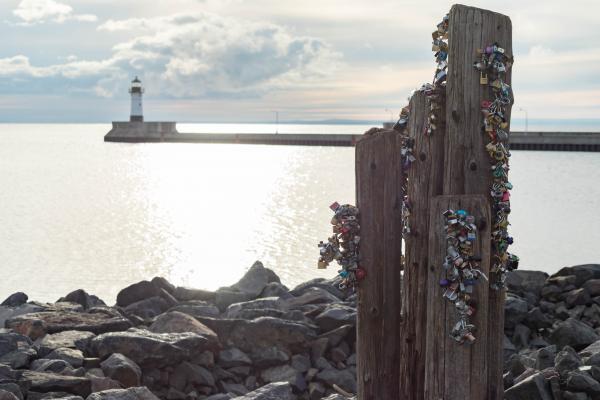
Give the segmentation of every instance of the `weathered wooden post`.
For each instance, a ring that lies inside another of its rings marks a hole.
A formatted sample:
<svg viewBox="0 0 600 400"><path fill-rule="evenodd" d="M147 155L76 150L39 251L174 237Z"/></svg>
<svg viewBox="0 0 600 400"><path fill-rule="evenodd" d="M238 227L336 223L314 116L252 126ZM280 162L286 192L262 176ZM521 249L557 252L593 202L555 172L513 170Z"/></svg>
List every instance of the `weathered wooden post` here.
<svg viewBox="0 0 600 400"><path fill-rule="evenodd" d="M366 136L356 144L356 175L357 205L360 209L361 239L360 255L363 268L367 271L367 278L360 282L358 293L357 353L358 363L358 399L369 400L399 399L398 375L401 358L399 337L401 300L401 261L402 229L401 210L403 195L401 184L402 166L400 153L402 140L397 131L383 130L372 135Z"/></svg>

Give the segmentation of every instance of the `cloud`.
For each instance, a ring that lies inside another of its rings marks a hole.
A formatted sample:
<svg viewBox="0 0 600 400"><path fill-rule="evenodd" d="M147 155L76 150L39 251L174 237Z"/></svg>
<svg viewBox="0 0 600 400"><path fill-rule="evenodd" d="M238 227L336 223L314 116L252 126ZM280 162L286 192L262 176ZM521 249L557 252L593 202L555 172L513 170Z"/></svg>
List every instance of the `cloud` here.
<svg viewBox="0 0 600 400"><path fill-rule="evenodd" d="M31 25L48 21L62 23L68 20L72 20L86 22L96 22L97 16L90 14L74 14L72 7L67 4L51 0L22 0L13 12L13 14L22 20L21 25Z"/></svg>
<svg viewBox="0 0 600 400"><path fill-rule="evenodd" d="M149 93L178 97L204 97L259 96L273 90L290 88L294 85L317 81L332 74L340 62L340 56L320 39L294 35L282 26L263 22L250 22L239 19L227 18L208 13L198 13L193 15L177 15L147 19L136 18L117 21L109 20L97 28L102 32L133 31L139 34L113 47L111 56L103 60L95 61L70 58L64 63L41 67L31 65L29 58L23 55L0 59L0 76L48 79L55 77L67 78L70 89L79 83L89 85L86 89L102 97L125 91L129 76L139 75L143 78Z"/></svg>

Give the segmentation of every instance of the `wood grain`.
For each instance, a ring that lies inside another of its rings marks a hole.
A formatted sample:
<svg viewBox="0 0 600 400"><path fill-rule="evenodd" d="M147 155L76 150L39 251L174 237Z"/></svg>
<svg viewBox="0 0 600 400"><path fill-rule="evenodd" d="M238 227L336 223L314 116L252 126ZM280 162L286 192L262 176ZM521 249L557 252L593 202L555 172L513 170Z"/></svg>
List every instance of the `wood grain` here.
<svg viewBox="0 0 600 400"><path fill-rule="evenodd" d="M398 399L398 380L401 351L399 340L401 301L401 279L402 233L401 208L403 194L401 186L402 168L400 156L401 142L398 132L388 130L366 137L358 142L356 148L356 174L357 204L360 210L361 238L360 254L361 264L367 271L367 278L360 283L358 294L357 352L358 358L358 395L361 400Z"/></svg>

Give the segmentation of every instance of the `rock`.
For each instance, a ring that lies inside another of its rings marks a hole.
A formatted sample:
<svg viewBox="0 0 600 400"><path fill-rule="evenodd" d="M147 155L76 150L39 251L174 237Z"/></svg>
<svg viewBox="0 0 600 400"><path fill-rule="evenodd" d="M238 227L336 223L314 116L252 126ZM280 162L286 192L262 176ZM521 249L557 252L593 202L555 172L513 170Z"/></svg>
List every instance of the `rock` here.
<svg viewBox="0 0 600 400"><path fill-rule="evenodd" d="M558 301L559 298L562 292L561 288L559 286L547 284L542 289L541 294L542 298L543 298L549 301L554 302Z"/></svg>
<svg viewBox="0 0 600 400"><path fill-rule="evenodd" d="M260 298L273 297L280 297L285 299L294 297L289 293L289 289L284 285L278 282L269 282L265 287L259 296Z"/></svg>
<svg viewBox="0 0 600 400"><path fill-rule="evenodd" d="M120 389L115 389L103 391L91 394L86 400L159 400L159 398L157 397L145 387L134 387L136 388Z"/></svg>
<svg viewBox="0 0 600 400"><path fill-rule="evenodd" d="M250 353L262 348L267 348L275 346L290 353L301 353L308 348L309 344L316 336L315 331L307 325L296 322L267 317L261 317L250 321L221 319L203 318L200 320L210 328L215 331L223 344L227 346L237 347L243 351Z"/></svg>
<svg viewBox="0 0 600 400"><path fill-rule="evenodd" d="M160 297L161 293L161 287L152 282L146 281L144 280L126 287L119 292L117 296L117 305L121 307L126 307L134 303L153 297Z"/></svg>
<svg viewBox="0 0 600 400"><path fill-rule="evenodd" d="M14 393L11 392L6 390L0 389L0 400L22 400L22 396L21 398L17 397Z"/></svg>
<svg viewBox="0 0 600 400"><path fill-rule="evenodd" d="M550 388L541 372L538 372L516 384L509 389L505 391L504 398L507 400L521 400L525 399L530 400L553 400L553 397Z"/></svg>
<svg viewBox="0 0 600 400"><path fill-rule="evenodd" d="M339 303L340 299L326 290L322 288L316 287L310 287L305 289L300 296L291 298L287 300L287 302L290 308L297 308L309 304L320 304Z"/></svg>
<svg viewBox="0 0 600 400"><path fill-rule="evenodd" d="M106 333L95 337L91 342L91 349L96 356L103 358L114 353L120 353L129 358L141 367L160 367L177 364L187 359L193 358L207 349L208 345L208 339L194 333L180 333L160 334L133 328L125 332Z"/></svg>
<svg viewBox="0 0 600 400"><path fill-rule="evenodd" d="M265 298L257 299L245 302L237 303L232 304L228 306L225 313L225 317L230 318L239 318L240 311L247 310L252 310L273 309L281 311L287 311L287 304L282 300L276 297L271 297L269 298Z"/></svg>
<svg viewBox="0 0 600 400"><path fill-rule="evenodd" d="M59 299L57 302L69 302L78 304L82 306L86 310L94 307L103 306L107 305L100 299L97 296L88 294L85 290L79 289L70 293L66 296Z"/></svg>
<svg viewBox="0 0 600 400"><path fill-rule="evenodd" d="M259 349L256 351L251 353L250 357L252 361L253 366L260 369L280 365L288 362L290 358L288 354L277 347L273 346L268 348Z"/></svg>
<svg viewBox="0 0 600 400"><path fill-rule="evenodd" d="M188 362L184 362L177 366L169 378L169 385L182 392L188 384L215 387L215 381L213 375L206 369L200 366L192 364Z"/></svg>
<svg viewBox="0 0 600 400"><path fill-rule="evenodd" d="M151 319L161 314L173 306L169 302L162 297L158 296L148 298L130 304L124 308L125 312L131 314L135 315L143 319Z"/></svg>
<svg viewBox="0 0 600 400"><path fill-rule="evenodd" d="M311 382L309 385L309 400L320 400L325 396L326 390L324 386L319 382Z"/></svg>
<svg viewBox="0 0 600 400"><path fill-rule="evenodd" d="M315 319L316 324L318 325L322 332L330 331L344 325L350 324L353 325L356 323L356 309L342 304L331 304L320 314Z"/></svg>
<svg viewBox="0 0 600 400"><path fill-rule="evenodd" d="M233 400L294 400L297 398L292 393L292 388L290 384L286 382L279 382L275 383L271 383L260 388L243 396L233 398Z"/></svg>
<svg viewBox="0 0 600 400"><path fill-rule="evenodd" d="M78 395L84 397L88 396L91 392L91 383L89 379L81 377L65 376L52 373L28 371L24 371L22 377L22 383L32 391L46 393L44 392L60 391Z"/></svg>
<svg viewBox="0 0 600 400"><path fill-rule="evenodd" d="M83 397L74 395L64 392L52 392L42 393L31 391L27 392L27 400L35 400L50 399L73 400L83 400Z"/></svg>
<svg viewBox="0 0 600 400"><path fill-rule="evenodd" d="M229 394L222 393L218 393L220 394L217 394L210 396L204 400L229 400L235 398Z"/></svg>
<svg viewBox="0 0 600 400"><path fill-rule="evenodd" d="M503 356L504 360L508 360L509 358L510 357L516 353L516 348L515 346L509 338L505 335L504 334L503 345Z"/></svg>
<svg viewBox="0 0 600 400"><path fill-rule="evenodd" d="M554 367L554 364L557 353L556 345L553 345L540 349L536 352L536 359L535 368L538 370L543 370L547 368Z"/></svg>
<svg viewBox="0 0 600 400"><path fill-rule="evenodd" d="M582 363L581 359L574 349L566 345L555 357L555 367L557 371L561 376L565 376L570 371L577 369Z"/></svg>
<svg viewBox="0 0 600 400"><path fill-rule="evenodd" d="M586 308L586 306L584 305L578 305L568 310L569 316L569 317L574 319L577 320L581 319Z"/></svg>
<svg viewBox="0 0 600 400"><path fill-rule="evenodd" d="M550 317L546 314L538 307L534 307L528 312L524 322L531 327L536 330L550 328L552 325L552 321Z"/></svg>
<svg viewBox="0 0 600 400"><path fill-rule="evenodd" d="M574 393L569 391L566 391L562 392L562 400L590 400L590 397L585 393Z"/></svg>
<svg viewBox="0 0 600 400"><path fill-rule="evenodd" d="M568 373L568 377L566 383L566 389L577 392L584 392L590 395L595 398L600 395L600 384L589 375L587 373L579 371L572 371Z"/></svg>
<svg viewBox="0 0 600 400"><path fill-rule="evenodd" d="M195 301L182 304L180 304L168 310L169 311L177 311L191 316L195 318L204 317L218 317L220 313L219 309L214 305L207 303L203 301Z"/></svg>
<svg viewBox="0 0 600 400"><path fill-rule="evenodd" d="M320 358L324 355L329 345L329 339L327 338L318 338L318 339L312 342L311 345L311 357L313 361L315 361Z"/></svg>
<svg viewBox="0 0 600 400"><path fill-rule="evenodd" d="M214 301L216 296L215 292L208 291L200 289L195 289L183 287L177 287L173 293L172 293L175 298L180 301Z"/></svg>
<svg viewBox="0 0 600 400"><path fill-rule="evenodd" d="M0 306L0 329L5 327L5 323L7 320L17 316L30 313L43 311L47 310L47 307L37 304L26 303L17 307Z"/></svg>
<svg viewBox="0 0 600 400"><path fill-rule="evenodd" d="M568 309L567 311L566 304L562 303L556 307L555 313L556 317L562 320L566 320L567 318L572 317Z"/></svg>
<svg viewBox="0 0 600 400"><path fill-rule="evenodd" d="M557 327L550 336L551 343L555 344L560 348L566 346L570 346L577 350L580 350L600 339L600 336L590 327L584 323L569 317L566 321L559 323Z"/></svg>
<svg viewBox="0 0 600 400"><path fill-rule="evenodd" d="M176 289L177 288L166 279L167 278L161 277L154 277L151 281L151 283L155 285L155 286L164 290L171 295L175 293Z"/></svg>
<svg viewBox="0 0 600 400"><path fill-rule="evenodd" d="M297 286L289 292L294 296L299 297L307 290L313 287L317 287L323 289L327 291L339 299L342 300L346 299L347 295L344 291L340 290L338 286L339 282L339 279L335 278L331 280L327 280L323 278L315 278L315 279L302 283Z"/></svg>
<svg viewBox="0 0 600 400"><path fill-rule="evenodd" d="M298 354L292 356L291 366L295 369L302 373L307 372L311 367L311 363L310 358L304 355Z"/></svg>
<svg viewBox="0 0 600 400"><path fill-rule="evenodd" d="M92 392L98 392L113 389L122 389L122 385L117 381L107 377L99 377L91 374L87 376L90 379Z"/></svg>
<svg viewBox="0 0 600 400"><path fill-rule="evenodd" d="M39 347L39 353L41 357L44 357L55 349L64 348L76 349L86 353L91 339L96 336L94 333L85 331L63 331L58 333L45 335L43 338L37 340L36 343Z"/></svg>
<svg viewBox="0 0 600 400"><path fill-rule="evenodd" d="M63 360L57 359L39 359L33 361L30 366L30 369L39 372L50 372L59 374L66 370L72 370L72 366L67 362Z"/></svg>
<svg viewBox="0 0 600 400"><path fill-rule="evenodd" d="M306 390L306 382L302 374L289 365L282 365L274 367L268 368L261 372L261 377L263 381L268 383L279 382L287 382L297 391L301 392Z"/></svg>
<svg viewBox="0 0 600 400"><path fill-rule="evenodd" d="M6 382L8 383L0 383L0 400L2 400L2 391L8 392L14 395L17 399L18 400L23 400L24 398L23 394L20 387L15 383L10 383Z"/></svg>
<svg viewBox="0 0 600 400"><path fill-rule="evenodd" d="M275 282L280 283L280 279L272 270L265 268L260 261L256 261L239 281L235 284L231 286L232 289L241 292L249 294L253 298L257 298L262 292L268 283Z"/></svg>
<svg viewBox="0 0 600 400"><path fill-rule="evenodd" d="M528 304L526 301L519 297L509 294L506 299L504 310L505 314L505 328L512 329L518 324L522 322L527 316L528 308Z"/></svg>
<svg viewBox="0 0 600 400"><path fill-rule="evenodd" d="M16 333L10 332L8 333L0 333L0 363L8 365L15 369L26 367L33 358L37 357L37 351L32 346L32 341L26 336Z"/></svg>
<svg viewBox="0 0 600 400"><path fill-rule="evenodd" d="M61 311L56 311L52 312L43 312L26 314L14 317L6 321L6 327L22 334L29 336L34 340L46 333L51 334L68 330L87 331L97 334L108 332L122 331L128 329L132 326L131 322L122 317L114 317L99 313L84 313Z"/></svg>
<svg viewBox="0 0 600 400"><path fill-rule="evenodd" d="M587 264L585 265L580 265L569 267L565 267L558 271L553 277L568 276L570 275L575 276L575 280L574 285L578 287L582 286L585 282L594 279L600 279L600 264Z"/></svg>
<svg viewBox="0 0 600 400"><path fill-rule="evenodd" d="M586 281L583 285L583 289L592 297L600 296L600 279L593 279Z"/></svg>
<svg viewBox="0 0 600 400"><path fill-rule="evenodd" d="M588 357L598 353L600 353L600 340L591 344L579 352L582 357Z"/></svg>
<svg viewBox="0 0 600 400"><path fill-rule="evenodd" d="M344 350L339 347L338 347L331 349L330 355L330 359L335 363L345 362L348 356L348 355Z"/></svg>
<svg viewBox="0 0 600 400"><path fill-rule="evenodd" d="M565 301L568 308L571 308L575 306L591 304L591 298L588 292L584 288L575 289L570 291L566 294Z"/></svg>
<svg viewBox="0 0 600 400"><path fill-rule="evenodd" d="M241 366L249 365L253 364L251 360L244 352L237 348L229 348L219 352L218 363L221 367L226 368Z"/></svg>
<svg viewBox="0 0 600 400"><path fill-rule="evenodd" d="M158 316L148 329L152 332L159 333L183 333L188 332L195 333L206 338L211 346L216 349L220 347L219 339L216 333L212 330L194 318L186 314L176 311L171 311Z"/></svg>
<svg viewBox="0 0 600 400"><path fill-rule="evenodd" d="M142 373L141 369L135 362L123 355L118 353L114 353L100 364L103 372L106 376L120 382L124 388L135 387L140 386Z"/></svg>
<svg viewBox="0 0 600 400"><path fill-rule="evenodd" d="M56 360L62 360L68 363L75 368L81 367L83 365L84 355L80 350L67 348L59 348L54 350L46 356L47 359Z"/></svg>
<svg viewBox="0 0 600 400"><path fill-rule="evenodd" d="M351 373L348 369L344 370L339 370L331 368L322 371L317 374L316 379L324 383L330 387L335 384L345 391L352 393L356 393L357 391L356 378L355 374Z"/></svg>
<svg viewBox="0 0 600 400"><path fill-rule="evenodd" d="M596 326L600 325L600 306L597 304L593 303L592 305L586 308L583 314L583 317L587 319L590 323L591 325Z"/></svg>
<svg viewBox="0 0 600 400"><path fill-rule="evenodd" d="M229 305L236 303L244 302L253 299L253 298L250 294L243 292L232 290L228 288L221 288L216 291L215 296L215 304L220 311L225 311Z"/></svg>
<svg viewBox="0 0 600 400"><path fill-rule="evenodd" d="M514 332L512 341L517 348L529 348L529 338L531 334L530 328L525 325L518 323L514 328Z"/></svg>
<svg viewBox="0 0 600 400"><path fill-rule="evenodd" d="M345 339L352 333L354 337L356 332L354 325L344 325L325 333L319 335L319 338L327 338L329 346L332 347L339 345L339 343ZM353 336L353 338L349 341L353 342L355 341Z"/></svg>
<svg viewBox="0 0 600 400"><path fill-rule="evenodd" d="M540 297L542 289L548 277L547 273L540 271L517 270L507 275L506 285L508 290L522 296L527 293L531 293L535 295L536 299Z"/></svg>
<svg viewBox="0 0 600 400"><path fill-rule="evenodd" d="M3 306L12 307L16 307L20 306L24 304L28 301L28 295L22 292L16 292L4 300L0 305Z"/></svg>

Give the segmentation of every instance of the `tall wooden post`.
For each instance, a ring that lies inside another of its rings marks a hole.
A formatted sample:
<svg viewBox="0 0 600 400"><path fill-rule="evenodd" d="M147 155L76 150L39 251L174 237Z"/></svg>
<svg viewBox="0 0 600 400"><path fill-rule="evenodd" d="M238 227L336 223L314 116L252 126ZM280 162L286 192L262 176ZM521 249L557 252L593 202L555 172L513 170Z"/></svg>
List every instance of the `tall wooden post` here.
<svg viewBox="0 0 600 400"><path fill-rule="evenodd" d="M494 99L490 87L481 85L472 65L477 56L477 49L496 42L505 49L506 54L512 55L512 25L509 17L492 11L458 5L452 8L450 13L449 46L449 61L447 87L447 111L448 119L444 194L483 194L491 207L490 189L492 182L489 156L484 148L488 141L487 136L481 132L482 120L481 101ZM489 290L487 334L487 348L484 360L488 367L487 400L500 400L503 396L502 373L503 369L503 355L502 348L504 333L504 291ZM511 68L506 73L505 82L511 84ZM510 122L510 105L504 117Z"/></svg>
<svg viewBox="0 0 600 400"><path fill-rule="evenodd" d="M360 255L361 259L360 263L367 272L366 278L360 282L358 294L357 352L358 364L358 399L365 400L399 399L398 384L399 367L401 359L399 338L401 301L401 258L402 232L401 209L403 194L401 184L402 173L401 154L401 137L396 131L382 130L372 135L366 136L356 144L356 172L357 202L360 212L361 238Z"/></svg>

